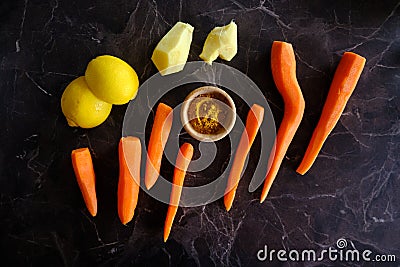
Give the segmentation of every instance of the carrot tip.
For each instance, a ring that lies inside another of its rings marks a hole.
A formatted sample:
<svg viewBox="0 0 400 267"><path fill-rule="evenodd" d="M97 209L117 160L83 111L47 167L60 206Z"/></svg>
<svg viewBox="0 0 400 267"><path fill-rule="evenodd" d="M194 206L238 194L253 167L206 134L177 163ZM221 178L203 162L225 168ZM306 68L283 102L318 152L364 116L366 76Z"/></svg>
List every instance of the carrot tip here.
<svg viewBox="0 0 400 267"><path fill-rule="evenodd" d="M224 200L224 205L226 209L226 211L230 211L230 210L232 207L235 196L235 189L231 191L226 194L225 193Z"/></svg>
<svg viewBox="0 0 400 267"><path fill-rule="evenodd" d="M170 233L170 229L168 230L165 229L164 232L163 240L165 243L168 239Z"/></svg>
<svg viewBox="0 0 400 267"><path fill-rule="evenodd" d="M129 222L130 221L122 220L120 219L122 224L126 226Z"/></svg>
<svg viewBox="0 0 400 267"><path fill-rule="evenodd" d="M229 212L232 206L233 205L227 205L229 206L225 205L226 211L228 211Z"/></svg>
<svg viewBox="0 0 400 267"><path fill-rule="evenodd" d="M125 216L125 218L121 218L120 216L121 223L126 226L128 223L132 221L134 214L134 212L131 216L132 217L130 217Z"/></svg>
<svg viewBox="0 0 400 267"><path fill-rule="evenodd" d="M308 170L297 169L296 172L301 175L304 175Z"/></svg>
<svg viewBox="0 0 400 267"><path fill-rule="evenodd" d="M146 181L145 179L145 185L147 190L149 190L153 187L155 183L154 182Z"/></svg>
<svg viewBox="0 0 400 267"><path fill-rule="evenodd" d="M268 193L266 192L265 194L264 191L261 195L260 199L260 203L263 203L264 202L266 198Z"/></svg>

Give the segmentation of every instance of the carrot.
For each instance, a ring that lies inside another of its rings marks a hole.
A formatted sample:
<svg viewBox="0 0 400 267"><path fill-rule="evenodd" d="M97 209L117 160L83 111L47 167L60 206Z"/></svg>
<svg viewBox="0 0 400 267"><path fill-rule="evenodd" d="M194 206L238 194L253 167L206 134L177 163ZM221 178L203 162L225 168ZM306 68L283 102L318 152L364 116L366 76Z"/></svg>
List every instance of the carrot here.
<svg viewBox="0 0 400 267"><path fill-rule="evenodd" d="M271 67L274 81L280 94L282 95L284 103L284 115L275 140L275 154L272 160L272 164L270 169L266 176L260 202L264 201L277 174L280 166L290 144L300 124L304 113L305 103L301 90L296 77L296 61L292 45L284 42L274 41L272 46L271 57Z"/></svg>
<svg viewBox="0 0 400 267"><path fill-rule="evenodd" d="M161 164L163 152L166 143L172 126L173 117L172 114L172 108L165 104L160 103L157 108L152 130L148 146L148 155L146 163L145 176L145 184L147 189L149 189L154 185L158 178L160 171Z"/></svg>
<svg viewBox="0 0 400 267"><path fill-rule="evenodd" d="M246 125L241 137L238 147L236 151L234 161L229 175L224 198L224 202L227 212L231 209L232 205L235 195L241 176L247 156L254 141L256 137L258 131L263 119L264 113L264 108L254 103L247 115Z"/></svg>
<svg viewBox="0 0 400 267"><path fill-rule="evenodd" d="M341 60L340 61L336 71L325 103L318 123L315 129L303 159L296 171L300 174L304 175L311 167L318 155L326 139L337 123L351 95L355 88L364 67L366 60L365 58L354 53L349 52L345 52Z"/></svg>
<svg viewBox="0 0 400 267"><path fill-rule="evenodd" d="M193 150L194 150L192 145L188 143L184 143L180 148L176 161L174 172L172 189L170 197L170 202L167 213L165 222L164 231L164 243L167 240L170 233L174 218L177 212L178 206L180 199L183 184L187 169L193 155Z"/></svg>
<svg viewBox="0 0 400 267"><path fill-rule="evenodd" d="M121 137L119 144L119 162L120 166L118 188L118 214L122 224L126 224L132 220L137 203L140 185L140 173L141 151L141 147L140 138L130 136L128 137Z"/></svg>
<svg viewBox="0 0 400 267"><path fill-rule="evenodd" d="M73 168L75 173L76 178L84 199L86 205L88 210L93 217L97 215L97 201L95 185L95 175L93 166L92 159L90 152L88 148L79 148L81 149L76 149L72 151L71 155Z"/></svg>

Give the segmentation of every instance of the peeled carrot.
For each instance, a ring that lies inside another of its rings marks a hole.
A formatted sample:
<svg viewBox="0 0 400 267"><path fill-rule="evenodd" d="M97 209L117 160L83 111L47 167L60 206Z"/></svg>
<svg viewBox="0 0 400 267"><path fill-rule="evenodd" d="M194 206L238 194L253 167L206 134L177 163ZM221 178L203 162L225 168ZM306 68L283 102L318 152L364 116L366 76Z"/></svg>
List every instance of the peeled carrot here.
<svg viewBox="0 0 400 267"><path fill-rule="evenodd" d="M118 214L121 221L124 225L131 221L137 204L140 186L140 174L141 152L141 147L140 138L130 136L128 137L121 137L119 144L119 162L120 166L119 171L118 194Z"/></svg>
<svg viewBox="0 0 400 267"><path fill-rule="evenodd" d="M300 124L304 113L305 103L301 90L296 77L296 61L292 45L286 42L274 41L272 46L271 57L271 66L273 78L278 90L283 97L284 105L284 114L283 119L279 128L275 142L275 154L272 160L272 164L270 169L266 176L260 202L264 201L277 174L280 166L290 144Z"/></svg>
<svg viewBox="0 0 400 267"><path fill-rule="evenodd" d="M311 167L318 155L326 139L337 123L347 103L347 102L355 88L364 67L366 59L363 57L351 52L345 52L337 68L319 121L314 131L304 157L301 163L297 169L297 173L304 175Z"/></svg>
<svg viewBox="0 0 400 267"><path fill-rule="evenodd" d="M188 143L184 143L181 147L177 157L174 171L172 191L170 197L170 202L167 213L165 222L164 231L164 243L167 240L170 233L174 218L177 212L178 206L180 199L183 184L187 169L193 155L193 150L194 150L192 145Z"/></svg>
<svg viewBox="0 0 400 267"><path fill-rule="evenodd" d="M82 193L84 200L88 210L92 216L96 216L97 212L97 201L95 185L95 175L93 166L92 159L90 152L88 148L79 148L81 149L76 149L72 151L71 155L73 168L77 179L78 184Z"/></svg>
<svg viewBox="0 0 400 267"><path fill-rule="evenodd" d="M150 189L156 182L159 176L162 158L164 148L168 138L172 125L173 118L172 113L172 108L165 104L160 103L157 108L155 116L152 130L148 146L148 155L146 163L145 176L145 184L147 189Z"/></svg>
<svg viewBox="0 0 400 267"><path fill-rule="evenodd" d="M235 195L241 176L247 156L254 141L264 116L264 108L256 104L254 104L251 108L247 116L246 124L245 129L242 134L238 147L236 151L234 160L229 176L224 198L224 202L227 212L231 209L232 205Z"/></svg>

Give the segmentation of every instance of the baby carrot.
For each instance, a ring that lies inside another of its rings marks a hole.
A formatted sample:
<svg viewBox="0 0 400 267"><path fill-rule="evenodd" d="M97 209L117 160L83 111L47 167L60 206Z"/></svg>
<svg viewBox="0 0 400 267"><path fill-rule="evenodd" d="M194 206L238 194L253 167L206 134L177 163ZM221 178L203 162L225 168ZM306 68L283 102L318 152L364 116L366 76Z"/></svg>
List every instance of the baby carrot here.
<svg viewBox="0 0 400 267"><path fill-rule="evenodd" d="M300 124L304 113L305 103L301 90L296 77L296 64L295 57L292 45L286 42L274 41L272 46L271 57L271 66L273 78L278 90L283 97L284 105L284 114L283 119L279 128L275 142L275 153L270 170L267 174L261 196L261 203L264 201L277 174L280 166L290 144Z"/></svg>
<svg viewBox="0 0 400 267"><path fill-rule="evenodd" d="M96 216L97 212L97 201L95 185L95 175L93 166L92 159L90 152L88 148L79 148L81 149L76 149L72 151L71 155L73 168L77 179L78 184L82 193L84 200L88 210L92 216Z"/></svg>
<svg viewBox="0 0 400 267"><path fill-rule="evenodd" d="M118 193L118 214L122 224L126 224L132 220L134 213L137 204L140 186L140 173L141 151L141 146L140 139L136 137L129 136L120 138L118 153L119 151L119 162L120 166L119 170Z"/></svg>
<svg viewBox="0 0 400 267"><path fill-rule="evenodd" d="M166 143L172 126L173 117L172 114L172 108L165 104L160 103L157 108L155 116L152 130L148 146L148 154L146 163L145 176L145 185L147 189L150 189L156 182L158 178L160 170L163 152Z"/></svg>
<svg viewBox="0 0 400 267"><path fill-rule="evenodd" d="M238 147L236 151L234 161L229 175L224 198L224 202L227 212L231 209L232 205L235 195L241 176L246 159L252 145L256 137L258 131L263 119L264 113L264 108L254 103L249 112L247 117L245 129L242 134Z"/></svg>
<svg viewBox="0 0 400 267"><path fill-rule="evenodd" d="M349 52L345 52L341 60L340 61L336 71L319 121L314 131L304 157L301 163L297 169L297 173L304 175L311 167L318 155L326 139L337 123L347 103L347 102L355 88L364 67L366 60L365 58L354 53Z"/></svg>
<svg viewBox="0 0 400 267"><path fill-rule="evenodd" d="M174 218L177 212L179 202L182 190L182 188L187 169L193 155L193 146L188 143L184 143L180 148L176 161L174 172L172 189L170 197L170 202L167 213L165 222L164 231L164 243L167 240L170 233Z"/></svg>

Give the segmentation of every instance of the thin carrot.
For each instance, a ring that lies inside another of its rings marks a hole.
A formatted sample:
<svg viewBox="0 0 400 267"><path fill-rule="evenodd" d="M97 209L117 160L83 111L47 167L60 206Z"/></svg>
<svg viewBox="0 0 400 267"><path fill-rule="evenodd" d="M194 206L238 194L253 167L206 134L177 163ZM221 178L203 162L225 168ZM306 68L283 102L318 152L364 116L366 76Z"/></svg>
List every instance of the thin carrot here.
<svg viewBox="0 0 400 267"><path fill-rule="evenodd" d="M366 59L363 57L351 52L345 52L341 60L340 61L336 71L319 121L315 129L303 159L296 171L300 174L304 175L311 167L318 155L326 139L337 123L351 95L355 88L364 67Z"/></svg>
<svg viewBox="0 0 400 267"><path fill-rule="evenodd" d="M292 45L288 43L278 41L274 41L272 46L271 57L271 67L274 81L280 94L282 95L284 103L284 114L283 119L279 128L275 142L275 153L270 170L267 174L261 196L261 203L264 201L277 174L280 166L290 144L300 124L304 113L305 103L301 90L296 77L296 61Z"/></svg>
<svg viewBox="0 0 400 267"><path fill-rule="evenodd" d="M75 173L76 178L84 199L86 205L88 210L92 216L96 216L97 212L97 201L95 185L95 175L93 166L92 159L90 152L88 148L79 148L81 149L76 149L72 151L71 155L73 168Z"/></svg>
<svg viewBox="0 0 400 267"><path fill-rule="evenodd" d="M132 220L137 203L140 185L140 173L141 151L141 147L140 138L130 136L128 137L121 137L119 144L119 162L120 166L119 171L118 194L118 214L121 221L124 225Z"/></svg>
<svg viewBox="0 0 400 267"><path fill-rule="evenodd" d="M165 104L160 103L157 108L152 130L148 146L148 157L146 162L145 177L145 184L147 189L150 189L156 182L159 176L162 158L164 148L168 138L172 125L173 117L172 112L172 108Z"/></svg>
<svg viewBox="0 0 400 267"><path fill-rule="evenodd" d="M229 175L224 198L224 202L227 212L231 209L232 205L235 195L241 176L244 166L245 162L251 147L255 139L260 126L263 120L264 114L264 108L254 103L247 115L246 125L241 137L238 147L236 151L234 161Z"/></svg>
<svg viewBox="0 0 400 267"><path fill-rule="evenodd" d="M164 243L167 240L170 233L174 218L177 212L178 206L180 199L183 184L187 169L193 155L193 150L194 150L192 145L188 143L184 143L180 148L176 161L174 172L172 189L170 197L170 202L167 213L165 222L164 231Z"/></svg>

